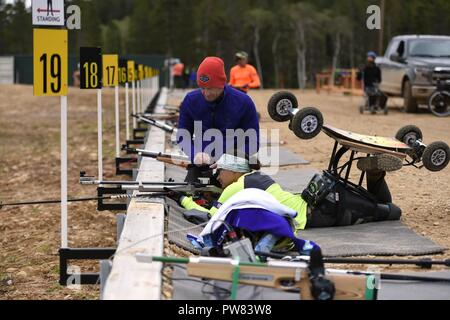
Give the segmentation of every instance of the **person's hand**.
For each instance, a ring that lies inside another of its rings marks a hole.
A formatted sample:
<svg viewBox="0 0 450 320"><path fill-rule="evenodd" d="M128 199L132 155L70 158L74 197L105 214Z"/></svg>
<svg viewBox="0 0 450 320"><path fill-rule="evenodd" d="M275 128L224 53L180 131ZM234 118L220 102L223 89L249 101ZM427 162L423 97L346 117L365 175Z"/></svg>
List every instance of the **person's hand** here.
<svg viewBox="0 0 450 320"><path fill-rule="evenodd" d="M212 159L211 161L211 157L208 154L204 153L198 153L194 158L194 163L195 165L201 167L199 166L211 165Z"/></svg>
<svg viewBox="0 0 450 320"><path fill-rule="evenodd" d="M181 203L184 197L184 194L180 192L173 190L169 188L165 188L163 189L167 192L166 196L171 199L175 201L177 204L181 205Z"/></svg>

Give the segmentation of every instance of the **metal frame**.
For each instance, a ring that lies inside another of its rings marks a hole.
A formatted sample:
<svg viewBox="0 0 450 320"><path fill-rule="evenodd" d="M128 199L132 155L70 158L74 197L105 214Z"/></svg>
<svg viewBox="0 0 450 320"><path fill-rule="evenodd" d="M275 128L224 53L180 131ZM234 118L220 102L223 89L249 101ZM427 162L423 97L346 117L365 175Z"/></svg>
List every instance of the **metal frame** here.
<svg viewBox="0 0 450 320"><path fill-rule="evenodd" d="M100 211L126 211L128 206L128 204L124 203L104 203L103 199L99 198L97 206L97 210ZM98 197L102 197L110 195L127 194L127 190L123 190L120 186L118 187L107 188L105 187L98 187L97 190Z"/></svg>
<svg viewBox="0 0 450 320"><path fill-rule="evenodd" d="M339 144L336 140L330 159L329 165L327 171L331 174L335 175L341 179L345 184L351 184L349 180L350 173L353 165L354 161L360 159L355 157L357 152L353 150L351 151L350 160L342 167L339 173L339 163L343 155L350 151L349 147L341 146L338 150ZM361 174L358 186L361 187L365 176L364 170ZM342 174L345 169L345 178L342 177Z"/></svg>
<svg viewBox="0 0 450 320"><path fill-rule="evenodd" d="M138 162L138 158L130 158L118 157L115 159L116 171L116 175L127 175L131 177L133 174L133 169L122 169L121 166L122 164L129 163L136 163Z"/></svg>
<svg viewBox="0 0 450 320"><path fill-rule="evenodd" d="M137 128L133 130L133 139L135 140L144 139L145 137L145 135L148 130L147 128ZM142 134L141 135L139 134L140 132ZM143 136L142 133L143 133L144 133Z"/></svg>
<svg viewBox="0 0 450 320"><path fill-rule="evenodd" d="M142 139L136 139L132 140L128 140L126 141L126 145L129 149L132 146L142 146L144 144L144 140ZM128 152L127 152L127 154L133 154Z"/></svg>
<svg viewBox="0 0 450 320"><path fill-rule="evenodd" d="M80 279L78 284L85 285L94 285L99 283L100 279L100 273L88 273L72 274L68 274L68 260L107 260L111 258L116 252L116 248L59 248L60 268L60 278L59 283L63 286L67 286L70 277L74 277Z"/></svg>

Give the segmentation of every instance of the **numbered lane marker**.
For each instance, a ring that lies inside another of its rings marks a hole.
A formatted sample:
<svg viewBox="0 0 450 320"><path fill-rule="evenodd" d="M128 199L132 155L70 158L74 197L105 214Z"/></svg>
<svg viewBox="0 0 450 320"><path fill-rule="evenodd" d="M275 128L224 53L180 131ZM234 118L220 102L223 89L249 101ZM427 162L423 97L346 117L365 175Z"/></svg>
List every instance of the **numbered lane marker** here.
<svg viewBox="0 0 450 320"><path fill-rule="evenodd" d="M144 66L141 64L139 64L138 67L138 80L143 80L144 78Z"/></svg>
<svg viewBox="0 0 450 320"><path fill-rule="evenodd" d="M97 47L81 47L80 50L80 88L83 89L102 89L102 76L103 72L101 48Z"/></svg>
<svg viewBox="0 0 450 320"><path fill-rule="evenodd" d="M127 73L128 61L125 59L119 59L119 84L124 84L128 82L128 77Z"/></svg>
<svg viewBox="0 0 450 320"><path fill-rule="evenodd" d="M133 82L135 77L135 62L131 60L128 60L128 82Z"/></svg>
<svg viewBox="0 0 450 320"><path fill-rule="evenodd" d="M119 60L118 55L103 55L103 86L114 87L119 85Z"/></svg>
<svg viewBox="0 0 450 320"><path fill-rule="evenodd" d="M68 70L68 30L33 29L34 53L33 61L34 71L34 96L67 96Z"/></svg>

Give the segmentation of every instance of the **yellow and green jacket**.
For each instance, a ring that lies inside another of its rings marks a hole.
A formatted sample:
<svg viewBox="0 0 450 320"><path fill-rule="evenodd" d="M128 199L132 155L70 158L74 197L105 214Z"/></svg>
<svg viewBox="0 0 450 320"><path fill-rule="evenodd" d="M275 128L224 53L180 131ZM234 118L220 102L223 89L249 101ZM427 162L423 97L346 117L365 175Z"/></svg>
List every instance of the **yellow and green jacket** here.
<svg viewBox="0 0 450 320"><path fill-rule="evenodd" d="M214 206L209 210L199 205L190 197L185 197L182 201L181 205L188 210L199 210L204 212L208 212L211 217L218 211L218 207L223 204L234 195L247 188L256 188L267 192L270 194L282 204L294 210L298 213L295 219L296 224L295 231L304 230L307 222L307 204L300 195L296 195L283 190L280 185L275 182L271 177L260 172L256 171L251 173L246 174L241 177L237 181L226 188L222 193L218 201L218 205L219 206Z"/></svg>

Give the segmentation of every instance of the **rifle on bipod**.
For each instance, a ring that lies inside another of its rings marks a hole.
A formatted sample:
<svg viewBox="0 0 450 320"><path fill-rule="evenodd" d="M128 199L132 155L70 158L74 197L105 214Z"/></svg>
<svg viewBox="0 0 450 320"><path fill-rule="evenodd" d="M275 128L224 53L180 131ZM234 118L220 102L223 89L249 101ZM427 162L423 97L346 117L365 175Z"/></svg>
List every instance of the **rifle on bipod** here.
<svg viewBox="0 0 450 320"><path fill-rule="evenodd" d="M136 257L139 262L145 263L160 262L170 264L186 264L187 276L205 279L233 282L232 299L236 297L237 284L267 287L288 291L299 290L302 300L376 300L381 280L390 281L424 282L439 283L450 283L450 278L444 278L368 272L348 270L324 269L324 262L319 256L313 257L314 251L312 251L309 261L294 262L277 260L271 260L266 263L242 262L228 258L213 258L207 257L185 258L155 257L144 254L137 254Z"/></svg>
<svg viewBox="0 0 450 320"><path fill-rule="evenodd" d="M84 202L104 200L119 200L123 199L144 198L160 198L166 196L167 192L162 193L154 193L133 195L123 194L98 197L94 197L76 198L69 199L66 201L70 203L79 202ZM59 198L54 200L37 200L20 202L10 203L6 203L0 202L0 209L3 209L3 207L10 207L32 205L42 205L59 204L62 202Z"/></svg>
<svg viewBox="0 0 450 320"><path fill-rule="evenodd" d="M347 258L324 258L324 263L335 264L351 264L358 265L356 264L371 265L414 265L420 267L424 269L430 269L434 266L443 266L450 267L450 259L444 260L433 260L428 258L422 259L375 259ZM266 257L276 259L280 259L284 261L299 262L305 261L309 261L309 256L288 256L280 254L270 253L257 251L255 254L262 257Z"/></svg>
<svg viewBox="0 0 450 320"><path fill-rule="evenodd" d="M132 118L133 117L143 122L156 127L168 133L172 133L177 132L177 128L174 127L166 124L165 123L160 121L155 121L157 120L147 117L140 116L138 115L132 114Z"/></svg>
<svg viewBox="0 0 450 320"><path fill-rule="evenodd" d="M177 113L143 113L141 114L137 114L137 116L143 116L141 117L151 118L160 121L175 121L179 118L179 114Z"/></svg>
<svg viewBox="0 0 450 320"><path fill-rule="evenodd" d="M238 284L275 288L286 291L300 290L301 300L377 300L377 289L375 283L375 278L373 274L331 273L325 271L320 251L314 255L315 249L311 254L316 256L309 263L303 262L272 261L265 263L240 262L236 260L227 258L213 258L209 257L185 258L155 257L143 254L137 254L136 257L139 262L146 263L159 262L171 264L186 264L188 276L214 280L232 282L231 299L236 299Z"/></svg>
<svg viewBox="0 0 450 320"><path fill-rule="evenodd" d="M169 153L156 152L147 150L128 147L127 145L123 145L122 150L128 152L126 153L134 154L138 155L142 157L152 158L165 163L178 166L186 169L191 163L189 158L185 156L179 155L167 154Z"/></svg>
<svg viewBox="0 0 450 320"><path fill-rule="evenodd" d="M80 172L80 185L97 185L102 186L109 185L113 185L122 190L127 190L143 192L179 192L188 195L195 195L207 192L215 194L221 194L223 190L216 186L206 183L177 182L159 182L137 181L106 181L96 180L95 177L87 176L85 172Z"/></svg>

